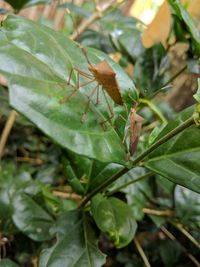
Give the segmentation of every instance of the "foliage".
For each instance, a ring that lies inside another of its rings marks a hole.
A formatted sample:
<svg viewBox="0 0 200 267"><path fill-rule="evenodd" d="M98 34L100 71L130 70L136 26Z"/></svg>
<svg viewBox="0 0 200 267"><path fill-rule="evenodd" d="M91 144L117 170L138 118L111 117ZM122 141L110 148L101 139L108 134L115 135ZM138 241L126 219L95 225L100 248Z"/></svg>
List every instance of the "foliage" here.
<svg viewBox="0 0 200 267"><path fill-rule="evenodd" d="M114 6L105 10L99 19L97 30L86 29L78 38L84 49L76 42L67 37L65 31L57 32L43 25L15 15L9 15L3 23L0 33L0 73L7 79L8 85L0 87L0 122L2 129L12 108L19 112L16 122L6 147L0 170L0 239L1 253L4 259L0 262L0 266L30 266L36 264L40 267L89 267L106 266L111 261L110 266L142 266L142 260L137 251L142 246L153 266L190 266L199 255L199 230L200 156L199 105L194 105L178 113L174 111L159 97L173 79L168 50L158 43L147 49L142 46L141 35L145 26L139 21L131 17L124 16L120 8ZM174 18L174 33L177 41L182 40L190 44L186 61L198 59L200 43L198 31L192 19L179 1L169 1L173 10ZM94 90L101 81L92 81L88 67L103 61L104 59L112 69L115 78L110 73L109 80L115 79L123 104L119 106L111 95L104 96L108 90L99 90L98 95L94 95ZM87 0L82 8L71 3L58 8L69 8L74 21L93 16L94 5ZM130 142L134 142L131 133L139 134L137 117L130 117L134 108L143 118L142 133L135 153L131 155L129 150ZM36 4L40 1L7 1L18 11L27 4ZM108 56L109 52L121 54L118 64ZM127 74L124 67L134 64L134 71ZM199 103L199 88L193 98ZM181 238L176 238L180 230ZM175 257L170 255L175 251ZM131 244L132 239L135 245Z"/></svg>

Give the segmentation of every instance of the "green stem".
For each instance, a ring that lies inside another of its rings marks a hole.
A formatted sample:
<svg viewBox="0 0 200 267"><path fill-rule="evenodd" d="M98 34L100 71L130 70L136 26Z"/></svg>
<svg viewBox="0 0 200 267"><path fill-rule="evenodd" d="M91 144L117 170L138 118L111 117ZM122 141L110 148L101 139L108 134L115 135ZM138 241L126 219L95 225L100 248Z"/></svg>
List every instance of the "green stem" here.
<svg viewBox="0 0 200 267"><path fill-rule="evenodd" d="M169 84L174 80L182 73L187 69L187 65L186 65L181 69L173 76L162 86L165 87Z"/></svg>
<svg viewBox="0 0 200 267"><path fill-rule="evenodd" d="M195 124L193 117L191 117L185 121L180 125L175 128L171 131L161 138L156 142L154 143L147 149L136 158L132 163L133 166L140 162L143 159L149 154L152 152L161 145L165 143L173 137L175 136L187 128L194 124Z"/></svg>
<svg viewBox="0 0 200 267"><path fill-rule="evenodd" d="M182 68L173 76L161 87L163 88L158 89L151 97L151 98L156 95L165 88L173 81L181 74L187 69L187 65L186 65Z"/></svg>
<svg viewBox="0 0 200 267"><path fill-rule="evenodd" d="M140 97L139 102L147 105L157 116L161 121L161 122L166 123L167 123L167 120L160 111L150 100L141 98Z"/></svg>
<svg viewBox="0 0 200 267"><path fill-rule="evenodd" d="M108 192L107 196L113 195L115 193L124 188L128 186L144 179L152 175L152 172L150 172L146 173L146 174L135 179L123 184L124 185L122 185L118 187L112 191Z"/></svg>
<svg viewBox="0 0 200 267"><path fill-rule="evenodd" d="M172 138L187 128L194 124L195 124L193 117L191 117L185 121L180 125L175 128L170 132L165 135L165 136L161 138L142 153L133 161L132 162L132 167L134 167L149 154L152 152L161 145L165 143ZM85 205L94 195L103 190L108 186L110 185L120 177L128 172L130 169L126 167L123 167L119 172L114 175L97 187L84 198L80 204L79 207L84 207Z"/></svg>

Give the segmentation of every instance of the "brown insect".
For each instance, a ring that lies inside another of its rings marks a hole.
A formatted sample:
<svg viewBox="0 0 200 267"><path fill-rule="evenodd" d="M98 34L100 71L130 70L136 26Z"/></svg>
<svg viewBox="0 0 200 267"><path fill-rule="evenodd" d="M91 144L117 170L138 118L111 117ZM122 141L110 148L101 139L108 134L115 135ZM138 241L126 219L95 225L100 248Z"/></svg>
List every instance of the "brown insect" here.
<svg viewBox="0 0 200 267"><path fill-rule="evenodd" d="M74 69L77 73L77 80L78 80L76 89L68 96L63 99L62 102L66 101L71 97L82 87L91 83L96 82L97 82L97 86L96 86L88 97L88 101L83 114L81 118L81 122L85 121L85 117L89 108L89 105L95 92L97 92L97 98L96 102L98 105L99 101L98 98L99 92L99 88L101 85L103 93L103 94L110 113L111 115L108 120L110 120L114 115L113 111L110 105L106 95L105 92L106 91L108 95L112 98L115 103L119 105L123 105L123 101L119 87L119 86L116 79L116 74L112 68L108 63L106 60L104 60L97 64L91 64L91 63L84 48L82 48L82 50L85 56L88 63L89 64L88 69L90 72L90 74L85 72L82 70L78 68L73 68L70 73L69 77L68 84L70 84L71 76ZM85 83L80 85L79 82L79 74L85 77L90 80L89 81Z"/></svg>
<svg viewBox="0 0 200 267"><path fill-rule="evenodd" d="M133 155L136 150L138 142L139 142L140 134L142 126L143 118L136 113L136 109L134 106L132 109L131 107L130 118L130 126L129 124L130 132L130 140L129 149L130 155Z"/></svg>

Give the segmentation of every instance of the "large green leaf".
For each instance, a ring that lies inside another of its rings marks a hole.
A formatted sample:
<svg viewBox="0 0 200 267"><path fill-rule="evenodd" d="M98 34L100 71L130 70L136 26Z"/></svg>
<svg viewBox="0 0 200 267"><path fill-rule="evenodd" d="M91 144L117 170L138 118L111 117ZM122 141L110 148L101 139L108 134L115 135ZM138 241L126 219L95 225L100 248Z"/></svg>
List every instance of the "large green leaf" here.
<svg viewBox="0 0 200 267"><path fill-rule="evenodd" d="M0 178L0 216L1 220L0 221L0 226L2 230L5 234L13 234L13 232L17 232L16 228L13 224L12 216L13 212L12 202L13 196L17 193L23 192L27 192L28 194L33 195L37 194L40 189L39 188L36 182L32 180L30 174L26 172L20 168L16 168L15 164L10 162L11 163L7 162L8 163L1 163Z"/></svg>
<svg viewBox="0 0 200 267"><path fill-rule="evenodd" d="M164 48L160 44L152 47L153 48L146 49L144 53L137 59L134 70L134 80L138 88L144 96L148 96L151 95L164 86L169 79L168 71L169 67L169 61L168 57Z"/></svg>
<svg viewBox="0 0 200 267"><path fill-rule="evenodd" d="M18 265L9 259L4 259L0 261L0 267L19 267L19 265Z"/></svg>
<svg viewBox="0 0 200 267"><path fill-rule="evenodd" d="M196 50L199 55L200 55L200 34L197 26L190 15L183 6L179 0L169 0L170 5L172 6L176 14L181 21L183 21L187 28L190 34Z"/></svg>
<svg viewBox="0 0 200 267"><path fill-rule="evenodd" d="M134 237L137 228L137 224L133 215L133 211L127 204L120 200L114 197L106 198L99 194L92 198L92 204L91 208L94 219L97 225L103 233L107 233L109 237L114 243L117 248L121 248L127 245Z"/></svg>
<svg viewBox="0 0 200 267"><path fill-rule="evenodd" d="M200 141L200 129L195 125L193 125L171 139L159 147L153 152L149 156L145 161L145 166L150 169L167 178L173 182L184 186L188 188L197 192L200 192ZM179 114L176 118L169 122L165 128L161 132L158 136L155 141L156 141L189 118L193 113L194 108L187 109Z"/></svg>
<svg viewBox="0 0 200 267"><path fill-rule="evenodd" d="M124 192L127 200L127 202L132 209L133 211L134 217L137 221L143 219L144 215L143 209L146 205L149 198L152 198L152 191L149 182L148 177L143 180L134 183L134 180L146 174L145 170L146 169L141 167L137 167L132 169L120 178L111 189L111 192L121 186L132 181L133 183L127 186L122 189L120 189L120 192Z"/></svg>
<svg viewBox="0 0 200 267"><path fill-rule="evenodd" d="M99 186L108 179L112 176L119 172L119 171L124 167L118 164L112 163L108 164L98 163L100 162L95 162L93 168L93 170L91 176L90 181L88 185L88 192L92 191L93 190L97 187Z"/></svg>
<svg viewBox="0 0 200 267"><path fill-rule="evenodd" d="M192 226L200 229L200 194L194 192L186 188L180 186L176 186L175 191L175 199L176 215L180 218L182 223L188 224Z"/></svg>
<svg viewBox="0 0 200 267"><path fill-rule="evenodd" d="M51 216L39 205L32 199L27 195L23 193L19 194L17 194L13 196L12 206L13 210L13 214L12 217L14 222L18 229L25 234L34 240L39 241L45 241L51 239L51 236L49 232L49 229L52 225L54 221L53 220Z"/></svg>
<svg viewBox="0 0 200 267"><path fill-rule="evenodd" d="M76 153L105 162L114 162L126 164L125 149L119 137L113 127L108 122L107 127L101 125L108 113L108 109L104 103L98 106L91 103L85 122L82 124L80 120L86 106L88 99L86 95L90 93L94 85L87 85L81 90L67 101L61 103L64 96L68 96L74 89L74 87L77 83L76 79L76 75L72 75L71 86L67 85L69 74L73 67L78 67L82 70L88 72L88 63L79 46L64 35L56 32L51 29L20 17L10 15L4 23L3 31L0 35L1 42L0 53L0 58L1 62L0 71L9 80L10 102L13 107L27 117L34 123L47 135L60 145ZM131 93L133 98L137 99L137 94L134 86L131 80L123 70L103 53L93 49L87 49L88 56L92 63L97 63L104 59L108 60L113 69L116 73L116 77L123 96L127 101L127 96ZM83 78L81 82L89 80Z"/></svg>
<svg viewBox="0 0 200 267"><path fill-rule="evenodd" d="M39 267L97 267L101 267L105 262L105 256L98 248L96 239L92 227L89 223L87 216L85 214L81 214L77 211L72 211L63 215L58 222L56 226L52 231L57 234L57 242L52 248L43 250L40 257L39 263Z"/></svg>

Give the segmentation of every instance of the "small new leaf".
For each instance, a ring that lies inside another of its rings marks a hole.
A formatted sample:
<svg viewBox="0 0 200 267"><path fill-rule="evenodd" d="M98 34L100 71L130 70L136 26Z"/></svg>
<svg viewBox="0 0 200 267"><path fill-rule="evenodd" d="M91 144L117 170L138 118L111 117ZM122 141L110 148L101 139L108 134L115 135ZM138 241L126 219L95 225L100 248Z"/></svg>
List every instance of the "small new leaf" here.
<svg viewBox="0 0 200 267"><path fill-rule="evenodd" d="M114 197L106 198L99 194L92 199L92 204L91 208L94 219L97 225L102 232L106 233L109 237L114 243L117 248L122 248L129 244L134 237L137 228L137 224L135 219L133 213L132 209L124 202Z"/></svg>

